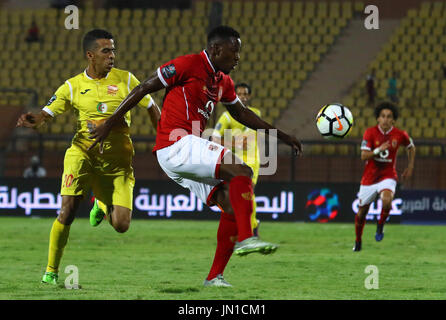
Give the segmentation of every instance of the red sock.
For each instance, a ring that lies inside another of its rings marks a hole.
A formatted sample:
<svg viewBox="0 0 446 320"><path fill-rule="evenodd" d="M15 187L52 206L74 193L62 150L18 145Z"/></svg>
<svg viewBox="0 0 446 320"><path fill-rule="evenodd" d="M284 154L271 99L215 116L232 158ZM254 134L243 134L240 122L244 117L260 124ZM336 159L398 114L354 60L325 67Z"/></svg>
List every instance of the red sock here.
<svg viewBox="0 0 446 320"><path fill-rule="evenodd" d="M229 184L229 194L230 200L234 213L237 225L238 233L238 240L239 242L253 236L251 225L251 216L253 209L253 195L252 182L251 178L244 176L237 176L232 178Z"/></svg>
<svg viewBox="0 0 446 320"><path fill-rule="evenodd" d="M360 220L358 215L355 215L355 226L356 238L356 242L360 242L362 238L363 231L365 223L365 219L362 221Z"/></svg>
<svg viewBox="0 0 446 320"><path fill-rule="evenodd" d="M391 210L386 210L382 209L379 221L378 220L378 224L382 225L383 224L385 223L389 215L390 211Z"/></svg>
<svg viewBox="0 0 446 320"><path fill-rule="evenodd" d="M207 281L215 278L218 274L222 274L232 254L237 234L237 227L234 216L221 211L220 221L217 233L217 246L215 254L213 263L210 271L207 277Z"/></svg>

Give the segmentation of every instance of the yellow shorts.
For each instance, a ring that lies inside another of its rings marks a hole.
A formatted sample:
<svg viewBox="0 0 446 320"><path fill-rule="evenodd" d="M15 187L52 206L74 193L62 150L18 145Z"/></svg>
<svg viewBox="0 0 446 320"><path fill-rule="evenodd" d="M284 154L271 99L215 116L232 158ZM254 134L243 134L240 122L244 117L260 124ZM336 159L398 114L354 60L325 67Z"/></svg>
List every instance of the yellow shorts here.
<svg viewBox="0 0 446 320"><path fill-rule="evenodd" d="M133 197L133 190L135 182L132 165L133 152L117 152L108 148L104 147L104 154L100 155L94 150L87 152L74 144L65 152L64 165L64 171L62 176L61 195L86 196L91 189L95 197L106 205L117 205L128 208L132 211Z"/></svg>

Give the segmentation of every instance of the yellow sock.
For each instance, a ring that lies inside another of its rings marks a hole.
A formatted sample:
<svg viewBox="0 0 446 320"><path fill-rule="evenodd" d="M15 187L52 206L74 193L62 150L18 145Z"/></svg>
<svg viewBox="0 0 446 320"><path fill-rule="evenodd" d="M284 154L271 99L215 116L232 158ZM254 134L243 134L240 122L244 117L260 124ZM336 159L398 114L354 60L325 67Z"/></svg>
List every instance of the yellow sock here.
<svg viewBox="0 0 446 320"><path fill-rule="evenodd" d="M258 226L258 223L256 217L256 206L255 195L253 195L253 211L251 215L251 226L253 230Z"/></svg>
<svg viewBox="0 0 446 320"><path fill-rule="evenodd" d="M108 214L108 210L106 205L102 202L100 200L96 199L97 200L97 204L100 209L107 215Z"/></svg>
<svg viewBox="0 0 446 320"><path fill-rule="evenodd" d="M69 235L70 225L64 225L56 219L53 224L50 234L49 250L48 259L48 264L46 270L48 272L58 272L60 261L62 257L64 248L65 248Z"/></svg>

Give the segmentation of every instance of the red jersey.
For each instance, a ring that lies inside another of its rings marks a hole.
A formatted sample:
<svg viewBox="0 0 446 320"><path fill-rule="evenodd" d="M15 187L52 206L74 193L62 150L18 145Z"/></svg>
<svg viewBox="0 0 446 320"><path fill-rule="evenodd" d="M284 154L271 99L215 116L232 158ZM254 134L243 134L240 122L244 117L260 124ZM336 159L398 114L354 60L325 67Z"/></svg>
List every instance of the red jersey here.
<svg viewBox="0 0 446 320"><path fill-rule="evenodd" d="M397 180L396 165L396 159L397 151L400 145L406 146L408 148L413 147L413 141L406 132L395 127L393 127L386 132L383 132L381 128L377 124L377 126L369 128L365 131L361 146L361 150L365 150L372 151L386 141L390 141L390 145L388 149L376 155L371 159L367 160L361 181L361 185L369 185L377 183L385 179L392 179Z"/></svg>
<svg viewBox="0 0 446 320"><path fill-rule="evenodd" d="M192 134L200 136L205 128L207 121L210 117L216 104L220 102L227 104L235 104L238 100L235 91L234 84L230 76L220 71L216 72L208 56L207 52L204 50L200 53L181 56L162 65L157 71L160 80L166 88L166 92L163 101L161 117L157 127L156 143L153 151L159 150L172 144L185 135Z"/></svg>

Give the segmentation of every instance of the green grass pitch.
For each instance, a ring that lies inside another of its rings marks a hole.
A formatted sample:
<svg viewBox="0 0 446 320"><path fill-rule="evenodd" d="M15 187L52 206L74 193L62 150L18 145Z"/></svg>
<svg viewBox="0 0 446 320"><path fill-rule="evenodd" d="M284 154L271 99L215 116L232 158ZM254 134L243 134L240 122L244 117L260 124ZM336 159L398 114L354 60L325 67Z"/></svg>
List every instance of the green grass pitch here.
<svg viewBox="0 0 446 320"><path fill-rule="evenodd" d="M446 248L444 244L445 226L386 225L384 241L377 243L374 239L375 225L370 223L365 226L362 252L351 252L354 241L354 224L276 223L262 222L260 234L265 240L277 243L281 246L275 254L268 256L253 254L243 257L232 256L225 272L225 279L235 287L231 288L205 288L201 285L210 268L216 244L217 221L133 220L129 232L119 235L106 221L96 228L91 228L87 219L76 219L71 227L70 238L61 263L59 285L52 286L39 283L46 265L49 233L53 220L48 218L0 218L0 299L112 299L183 300L227 299L240 300L250 299L287 300L314 299L444 299L446 291ZM75 265L79 273L80 290L69 290L64 287L64 280L70 275L64 272L67 265ZM370 274L365 272L368 265L377 266L378 289L366 289L365 284Z"/></svg>

